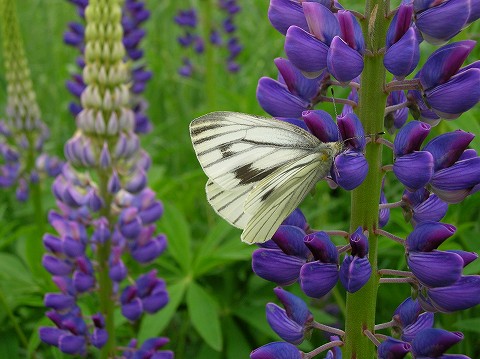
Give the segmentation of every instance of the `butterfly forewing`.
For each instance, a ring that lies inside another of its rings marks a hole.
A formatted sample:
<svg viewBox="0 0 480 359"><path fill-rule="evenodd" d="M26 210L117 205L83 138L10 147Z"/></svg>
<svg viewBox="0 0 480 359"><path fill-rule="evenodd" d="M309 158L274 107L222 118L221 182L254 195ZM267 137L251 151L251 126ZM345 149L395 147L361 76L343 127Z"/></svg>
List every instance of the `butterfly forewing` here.
<svg viewBox="0 0 480 359"><path fill-rule="evenodd" d="M284 165L312 153L321 142L311 134L296 126L278 120L228 112L215 112L198 118L191 123L190 130L193 145L199 161L208 177L225 190L257 183Z"/></svg>

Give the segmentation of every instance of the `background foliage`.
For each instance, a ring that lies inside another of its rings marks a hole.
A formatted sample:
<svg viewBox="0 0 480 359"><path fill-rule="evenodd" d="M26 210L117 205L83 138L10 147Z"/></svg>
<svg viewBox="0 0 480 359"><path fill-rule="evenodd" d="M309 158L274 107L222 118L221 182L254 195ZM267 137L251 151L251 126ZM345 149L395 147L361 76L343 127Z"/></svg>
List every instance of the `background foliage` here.
<svg viewBox="0 0 480 359"><path fill-rule="evenodd" d="M156 267L169 284L170 304L156 315L144 317L138 327L132 327L118 316L118 334L125 344L138 333L139 340L158 335L169 336L177 358L247 358L251 350L269 341L278 339L266 323L264 309L267 301L275 301L271 284L254 276L251 271L250 256L254 248L239 242L240 233L216 216L205 200L204 189L206 178L196 160L188 134L188 125L193 118L213 110L237 111L255 114L265 114L256 102L255 91L258 79L262 76L276 77L276 70L272 60L283 54L283 37L271 27L267 18L268 0L239 0L243 10L236 18L240 40L244 49L238 60L242 67L238 74L230 74L224 70L222 53L214 52L216 66L205 68L205 55L194 59L199 71L193 78L182 78L176 73L181 64L182 51L175 38L181 31L172 20L179 8L213 6L214 0L193 1L147 0L147 7L153 13L146 26L147 36L143 44L146 53L145 60L154 77L149 83L145 95L150 105L148 112L154 127L152 132L142 138L142 146L151 154L153 165L149 173L150 184L165 205L165 214L158 227L169 236L169 251L148 268L137 267L136 274ZM53 284L39 267L42 251L39 245L42 235L36 231L31 204L18 204L12 191L2 190L0 197L0 358L18 358L33 354L38 358L63 358L59 351L40 344L37 334L38 326L46 324L42 299L44 293L53 289ZM63 144L73 133L76 124L66 108L71 97L63 85L74 69L76 50L63 44L62 37L68 21L77 20L74 7L64 0L18 0L19 18L35 89L44 120L51 129L51 139L46 146L47 151L63 157ZM315 196L309 196L302 205L311 226L318 229L346 229L349 213L349 194L341 191L331 191L325 183L319 183ZM464 250L480 252L479 193L458 205L451 205L444 221L458 226L454 241L448 241L448 246L460 245ZM458 314L438 315L438 325L465 332L466 339L455 348L455 352L462 352L474 358L480 357L480 308L475 308ZM332 297L315 301L315 319L326 324L343 323L343 292L339 286ZM388 321L393 310L410 292L407 286L385 285L380 288L377 322ZM432 135L458 128L480 135L479 107L451 122L443 122L432 131ZM381 267L403 269L405 265L402 247L383 239L381 246ZM393 211L387 228L406 235L411 230L398 209ZM6 86L0 52L0 114L5 114ZM391 184L387 176L386 195L390 201L398 201L401 188ZM47 182L42 190L46 208L54 208L55 204ZM479 38L480 24L475 24L461 34L460 38ZM467 267L466 274L480 273L480 260ZM480 50L478 45L470 60L479 58ZM385 150L385 164L392 160L390 152ZM28 348L22 344L19 332L24 333ZM325 339L317 335L310 340L318 343ZM480 141L478 137L472 144L480 151ZM332 104L321 107L333 114ZM295 285L289 290L301 294Z"/></svg>

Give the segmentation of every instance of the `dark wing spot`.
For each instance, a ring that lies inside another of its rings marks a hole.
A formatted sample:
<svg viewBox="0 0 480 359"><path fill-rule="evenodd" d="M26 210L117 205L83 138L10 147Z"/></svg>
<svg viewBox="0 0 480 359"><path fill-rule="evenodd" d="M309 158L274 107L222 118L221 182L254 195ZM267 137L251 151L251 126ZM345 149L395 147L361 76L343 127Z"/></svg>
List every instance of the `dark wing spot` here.
<svg viewBox="0 0 480 359"><path fill-rule="evenodd" d="M191 133L192 135L196 135L200 134L205 131L211 130L222 126L219 124L212 123L207 125L202 126L202 125L195 126L191 128Z"/></svg>
<svg viewBox="0 0 480 359"><path fill-rule="evenodd" d="M235 170L235 177L240 180L239 184L244 185L254 183L259 181L266 177L270 174L277 170L278 167L273 167L266 170L262 170L257 168L253 168L251 164L247 164Z"/></svg>
<svg viewBox="0 0 480 359"><path fill-rule="evenodd" d="M262 201L264 201L273 193L274 189L275 188L271 188L270 190L265 193L262 197Z"/></svg>
<svg viewBox="0 0 480 359"><path fill-rule="evenodd" d="M219 149L221 153L222 157L222 158L226 158L231 156L235 154L235 152L231 151L230 150L230 149L232 145L231 143L227 143L219 146Z"/></svg>

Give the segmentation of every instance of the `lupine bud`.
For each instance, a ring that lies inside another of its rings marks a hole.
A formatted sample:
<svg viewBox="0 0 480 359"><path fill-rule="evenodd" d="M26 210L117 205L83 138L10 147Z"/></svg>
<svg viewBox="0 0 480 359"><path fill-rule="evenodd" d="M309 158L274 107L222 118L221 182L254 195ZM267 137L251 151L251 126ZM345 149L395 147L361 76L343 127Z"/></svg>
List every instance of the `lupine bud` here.
<svg viewBox="0 0 480 359"><path fill-rule="evenodd" d="M337 264L325 263L317 261L304 264L301 268L300 273L300 285L305 294L314 298L321 298L330 292L336 284L339 276Z"/></svg>
<svg viewBox="0 0 480 359"><path fill-rule="evenodd" d="M451 347L462 340L463 340L463 334L459 332L450 332L442 329L432 328L421 330L411 343L412 347L412 352L418 357L438 357Z"/></svg>
<svg viewBox="0 0 480 359"><path fill-rule="evenodd" d="M411 349L411 344L389 337L385 340L378 346L377 353L379 359L401 359L405 357L407 353L409 353Z"/></svg>

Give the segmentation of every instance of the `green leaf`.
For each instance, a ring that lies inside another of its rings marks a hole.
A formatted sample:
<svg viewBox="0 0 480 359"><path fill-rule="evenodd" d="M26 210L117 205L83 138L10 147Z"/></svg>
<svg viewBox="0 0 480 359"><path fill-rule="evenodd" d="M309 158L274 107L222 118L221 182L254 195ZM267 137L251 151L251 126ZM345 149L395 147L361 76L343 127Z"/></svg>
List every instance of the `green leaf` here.
<svg viewBox="0 0 480 359"><path fill-rule="evenodd" d="M248 305L237 308L233 313L239 318L244 321L251 326L270 338L278 340L278 338L268 324L266 317L265 310L265 306L260 307L258 306L251 306Z"/></svg>
<svg viewBox="0 0 480 359"><path fill-rule="evenodd" d="M18 339L13 330L7 332L1 332L0 337L0 358L20 358L19 347Z"/></svg>
<svg viewBox="0 0 480 359"><path fill-rule="evenodd" d="M191 237L189 231L190 228L188 223L181 212L171 203L165 203L165 211L161 221L159 223L158 229L167 235L168 246L167 251L175 260L186 274L191 267Z"/></svg>
<svg viewBox="0 0 480 359"><path fill-rule="evenodd" d="M186 288L186 282L180 282L166 287L169 295L169 303L158 312L152 315L146 315L142 320L139 331L138 338L140 342L152 337L158 336L168 324L175 313L183 298Z"/></svg>
<svg viewBox="0 0 480 359"><path fill-rule="evenodd" d="M190 318L193 326L208 345L217 351L221 351L223 346L221 329L217 304L212 296L206 292L203 288L194 282L191 283L187 291L187 305Z"/></svg>
<svg viewBox="0 0 480 359"><path fill-rule="evenodd" d="M251 352L250 345L244 335L242 331L231 317L226 317L224 323L224 331L226 334L225 338L226 344L226 357L229 359L241 359L248 358Z"/></svg>

